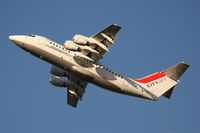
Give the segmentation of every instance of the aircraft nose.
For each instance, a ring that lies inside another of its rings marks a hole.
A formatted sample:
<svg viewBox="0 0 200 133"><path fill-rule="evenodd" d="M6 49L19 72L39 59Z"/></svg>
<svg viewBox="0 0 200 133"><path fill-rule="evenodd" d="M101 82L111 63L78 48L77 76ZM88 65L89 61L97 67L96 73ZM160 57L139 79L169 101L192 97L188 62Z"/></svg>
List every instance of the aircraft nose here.
<svg viewBox="0 0 200 133"><path fill-rule="evenodd" d="M17 45L20 46L24 43L24 36L22 35L13 35L9 36L9 39Z"/></svg>
<svg viewBox="0 0 200 133"><path fill-rule="evenodd" d="M10 37L9 35L9 39L12 41L15 41L16 40L16 36L12 35Z"/></svg>

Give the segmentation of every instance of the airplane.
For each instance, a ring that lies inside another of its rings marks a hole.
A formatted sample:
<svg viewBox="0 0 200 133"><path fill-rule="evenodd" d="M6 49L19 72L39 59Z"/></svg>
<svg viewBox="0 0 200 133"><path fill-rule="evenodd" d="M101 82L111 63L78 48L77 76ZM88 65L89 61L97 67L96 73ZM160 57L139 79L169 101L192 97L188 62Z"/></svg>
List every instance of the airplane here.
<svg viewBox="0 0 200 133"><path fill-rule="evenodd" d="M19 47L31 54L53 65L52 66L50 71L52 75L49 81L51 84L57 87L65 87L67 92L67 103L72 107L76 108L78 101L83 99L82 98L88 83L91 83L96 85L107 90L130 96L133 96L150 100L157 101L159 97L163 96L170 99L172 93L176 84L178 83L181 76L187 69L189 66L187 63L183 62L177 64L162 71L157 72L142 78L137 79L127 77L120 74L106 67L100 63L100 61L105 53L109 51L109 49L114 43L116 39L116 36L121 27L116 24L112 24L99 32L89 37L77 34L70 40L66 40L63 45L45 37L33 34L29 35L12 35L8 38L13 42Z"/></svg>

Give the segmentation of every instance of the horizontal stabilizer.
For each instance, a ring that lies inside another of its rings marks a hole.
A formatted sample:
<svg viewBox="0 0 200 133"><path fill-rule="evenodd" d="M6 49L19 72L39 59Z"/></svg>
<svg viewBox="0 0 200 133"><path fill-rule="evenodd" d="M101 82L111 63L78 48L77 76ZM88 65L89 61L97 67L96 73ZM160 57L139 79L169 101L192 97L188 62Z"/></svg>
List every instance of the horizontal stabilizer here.
<svg viewBox="0 0 200 133"><path fill-rule="evenodd" d="M171 96L175 86L173 87L163 94L164 97L170 99Z"/></svg>

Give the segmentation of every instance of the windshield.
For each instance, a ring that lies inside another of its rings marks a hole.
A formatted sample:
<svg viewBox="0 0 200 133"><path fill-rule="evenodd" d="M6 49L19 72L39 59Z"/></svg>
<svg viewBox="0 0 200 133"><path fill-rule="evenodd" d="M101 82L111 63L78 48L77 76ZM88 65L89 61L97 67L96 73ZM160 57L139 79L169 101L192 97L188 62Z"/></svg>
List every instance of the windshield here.
<svg viewBox="0 0 200 133"><path fill-rule="evenodd" d="M27 36L34 37L36 36L31 34Z"/></svg>

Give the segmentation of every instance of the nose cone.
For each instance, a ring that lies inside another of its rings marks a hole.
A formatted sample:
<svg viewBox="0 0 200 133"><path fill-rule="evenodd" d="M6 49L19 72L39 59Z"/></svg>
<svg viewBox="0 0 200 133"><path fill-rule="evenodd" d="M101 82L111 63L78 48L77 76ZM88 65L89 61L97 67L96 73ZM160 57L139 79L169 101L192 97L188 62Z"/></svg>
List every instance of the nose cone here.
<svg viewBox="0 0 200 133"><path fill-rule="evenodd" d="M13 35L9 36L9 39L14 42L15 41L17 40L17 36Z"/></svg>
<svg viewBox="0 0 200 133"><path fill-rule="evenodd" d="M12 40L13 38L13 36L9 36L9 39Z"/></svg>
<svg viewBox="0 0 200 133"><path fill-rule="evenodd" d="M13 35L9 36L9 39L17 45L19 46L23 46L22 45L24 42L25 36L21 35Z"/></svg>

